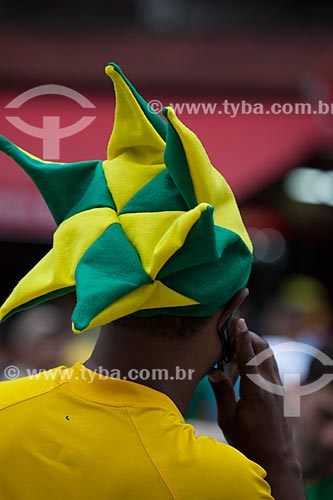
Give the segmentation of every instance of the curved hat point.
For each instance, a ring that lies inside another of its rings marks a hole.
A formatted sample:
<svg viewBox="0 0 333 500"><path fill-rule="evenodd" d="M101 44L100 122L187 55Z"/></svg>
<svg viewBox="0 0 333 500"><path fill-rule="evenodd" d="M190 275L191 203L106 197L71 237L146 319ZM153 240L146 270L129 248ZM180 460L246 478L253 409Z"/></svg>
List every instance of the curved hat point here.
<svg viewBox="0 0 333 500"><path fill-rule="evenodd" d="M215 208L214 213L214 221L216 225L233 231L239 235L252 253L252 244L242 221L233 193L225 179L212 165L204 148L197 136L180 121L172 107L165 107L162 112L168 121L167 140L165 155L165 163L170 174L186 200L192 204L207 203Z"/></svg>
<svg viewBox="0 0 333 500"><path fill-rule="evenodd" d="M110 193L105 193L106 187L103 190L103 178L101 160L93 160L69 163L65 163L45 161L33 155L19 147L4 137L0 135L0 150L9 156L28 174L39 190L50 210L57 225L59 225L62 221L76 212L75 208L88 190L90 193L95 190L100 198L95 202L93 194L90 194L85 209L93 208L94 204L99 204L102 196L104 202L109 206L114 206Z"/></svg>
<svg viewBox="0 0 333 500"><path fill-rule="evenodd" d="M173 167L173 174L181 177L185 175L191 184L197 204L204 202L217 206L217 198L216 193L219 187L215 183L215 176L219 178L220 184L225 181L212 165L204 148L197 136L180 121L172 107L167 107L163 109L163 115L168 119L168 130L166 152L169 149L170 160L183 155L182 170L180 171ZM169 173L171 166L171 160L167 166ZM176 160L174 164L178 165Z"/></svg>
<svg viewBox="0 0 333 500"><path fill-rule="evenodd" d="M120 155L125 152L129 152L134 162L142 163L147 160L147 153L151 155L150 163L162 163L165 145L166 125L164 121L148 104L135 89L115 63L111 63L105 69L106 73L112 80L114 85L116 100L116 107L114 123L112 132L108 146L107 158L110 160Z"/></svg>

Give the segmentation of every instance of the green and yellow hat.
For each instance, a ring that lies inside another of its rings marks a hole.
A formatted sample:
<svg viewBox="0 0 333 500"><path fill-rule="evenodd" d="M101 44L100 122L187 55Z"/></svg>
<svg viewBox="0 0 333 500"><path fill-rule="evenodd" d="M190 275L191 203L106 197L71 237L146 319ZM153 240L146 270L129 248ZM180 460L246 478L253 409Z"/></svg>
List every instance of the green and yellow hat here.
<svg viewBox="0 0 333 500"><path fill-rule="evenodd" d="M138 93L116 64L110 62L105 71L113 80L116 98L115 120L107 152L107 159L72 163L56 163L44 161L22 150L4 137L0 137L0 150L10 156L27 172L42 194L58 227L54 234L52 249L18 284L0 309L0 321L18 312L75 290L77 301L72 315L73 331L78 333L131 314L146 316L162 314L182 316L207 316L222 308L248 281L252 261L252 246L231 190L225 180L211 164L203 147L195 134L182 124L171 107L164 108L163 113L166 120L156 113Z"/></svg>

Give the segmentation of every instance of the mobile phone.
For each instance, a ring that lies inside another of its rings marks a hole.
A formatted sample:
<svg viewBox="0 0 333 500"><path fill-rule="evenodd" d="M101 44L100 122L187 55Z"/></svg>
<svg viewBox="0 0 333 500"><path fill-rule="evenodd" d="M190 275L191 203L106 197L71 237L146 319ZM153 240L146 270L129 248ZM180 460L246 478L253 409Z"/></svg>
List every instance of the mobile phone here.
<svg viewBox="0 0 333 500"><path fill-rule="evenodd" d="M234 330L236 321L240 316L240 310L237 308L226 321L220 330L219 333L222 345L222 357L218 364L218 368L226 373L234 385L239 377L239 374L237 366L235 362L236 349L236 345L235 332Z"/></svg>

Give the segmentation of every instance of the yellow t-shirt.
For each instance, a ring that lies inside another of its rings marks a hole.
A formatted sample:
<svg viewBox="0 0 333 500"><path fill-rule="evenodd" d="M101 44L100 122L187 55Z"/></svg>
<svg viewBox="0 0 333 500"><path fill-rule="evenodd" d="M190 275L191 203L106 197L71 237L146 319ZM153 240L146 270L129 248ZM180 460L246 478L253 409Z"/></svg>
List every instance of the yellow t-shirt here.
<svg viewBox="0 0 333 500"><path fill-rule="evenodd" d="M207 437L196 437L192 426L186 423L172 400L163 393L133 382L106 377L102 378L78 363L71 368L59 367L32 377L0 383L0 500L165 500L272 500L268 483L264 480L265 471L234 448Z"/></svg>

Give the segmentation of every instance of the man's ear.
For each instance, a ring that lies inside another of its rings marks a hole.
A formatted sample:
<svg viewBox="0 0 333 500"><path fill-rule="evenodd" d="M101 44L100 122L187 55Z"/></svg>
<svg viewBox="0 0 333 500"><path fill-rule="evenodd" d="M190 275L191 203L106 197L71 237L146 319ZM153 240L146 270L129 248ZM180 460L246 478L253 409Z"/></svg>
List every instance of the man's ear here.
<svg viewBox="0 0 333 500"><path fill-rule="evenodd" d="M226 304L220 314L220 316L217 323L218 329L222 328L222 327L226 320L230 317L234 310L240 307L249 294L249 290L247 288L243 288Z"/></svg>

